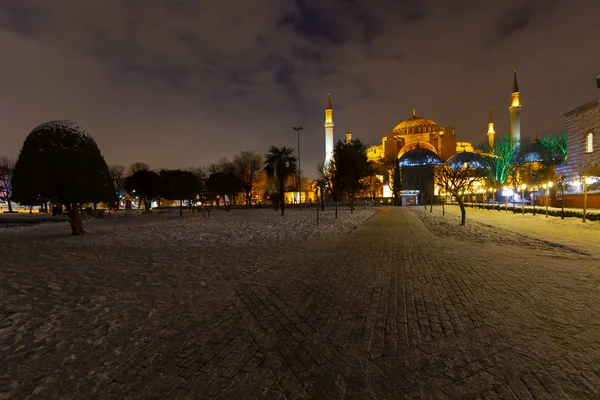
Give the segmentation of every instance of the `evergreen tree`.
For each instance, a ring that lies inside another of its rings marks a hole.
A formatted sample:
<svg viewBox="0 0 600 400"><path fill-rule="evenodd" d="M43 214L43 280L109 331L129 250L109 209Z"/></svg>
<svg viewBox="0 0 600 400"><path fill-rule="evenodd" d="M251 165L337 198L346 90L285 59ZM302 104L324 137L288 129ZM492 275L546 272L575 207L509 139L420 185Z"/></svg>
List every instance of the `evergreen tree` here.
<svg viewBox="0 0 600 400"><path fill-rule="evenodd" d="M84 233L79 211L83 204L93 202L109 202L115 200L115 191L108 167L94 139L71 121L51 121L35 128L26 138L15 166L13 178L13 199L22 204L38 204L48 199L59 200L66 208L73 235L78 235Z"/></svg>
<svg viewBox="0 0 600 400"><path fill-rule="evenodd" d="M161 184L160 195L164 198L171 200L179 200L180 217L183 213L183 201L187 200L191 202L202 192L202 184L197 175L190 171L178 170L162 170L160 173Z"/></svg>
<svg viewBox="0 0 600 400"><path fill-rule="evenodd" d="M349 197L351 210L354 210L354 198L363 188L363 179L373 174L372 166L367 157L366 146L359 140L353 139L349 142L338 141L334 148L334 156L332 181L334 189L340 193L346 193Z"/></svg>
<svg viewBox="0 0 600 400"><path fill-rule="evenodd" d="M285 186L286 182L297 170L297 158L293 155L294 150L285 146L280 148L273 146L269 150L269 151L265 156L265 162L264 169L268 178L275 180L278 189L277 198L282 216L284 215L285 201Z"/></svg>
<svg viewBox="0 0 600 400"><path fill-rule="evenodd" d="M147 212L151 210L151 204L152 200L158 198L160 195L161 181L160 176L156 172L145 169L141 169L132 174L131 176L127 177L124 183L124 188L131 194L138 196L140 203L143 202L145 209Z"/></svg>

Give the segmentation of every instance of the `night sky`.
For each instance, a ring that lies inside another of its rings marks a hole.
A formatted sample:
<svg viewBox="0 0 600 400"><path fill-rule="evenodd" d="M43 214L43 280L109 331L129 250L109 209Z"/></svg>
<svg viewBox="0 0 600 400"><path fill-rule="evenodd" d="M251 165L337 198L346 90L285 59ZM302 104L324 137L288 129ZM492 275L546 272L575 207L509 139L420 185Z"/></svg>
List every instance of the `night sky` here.
<svg viewBox="0 0 600 400"><path fill-rule="evenodd" d="M488 107L493 105L497 133L507 133L513 67L518 69L522 105L522 135L527 137L564 128L563 113L600 96L594 78L600 71L600 0L489 1L485 0L275 0L0 0L0 155L16 156L25 137L37 124L53 119L72 119L94 135L108 163L148 162L153 168L181 168L204 165L246 149L264 154L270 145L297 147L293 126L302 124L302 167L309 177L324 154L323 112L328 91L332 93L336 139L342 139L349 122L354 137L372 145L415 109L418 115L455 128L458 139L478 144L486 139Z"/></svg>

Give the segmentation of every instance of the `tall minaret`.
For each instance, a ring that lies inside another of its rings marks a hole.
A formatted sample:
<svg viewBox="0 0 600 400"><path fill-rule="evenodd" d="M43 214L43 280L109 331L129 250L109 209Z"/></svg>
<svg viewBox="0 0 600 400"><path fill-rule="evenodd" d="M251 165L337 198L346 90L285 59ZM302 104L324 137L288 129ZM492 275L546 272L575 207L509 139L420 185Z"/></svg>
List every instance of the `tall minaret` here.
<svg viewBox="0 0 600 400"><path fill-rule="evenodd" d="M328 98L325 111L325 125L324 123L325 131L325 161L324 166L328 166L333 159L333 150L334 146L333 131L334 125L332 115L332 109L330 93L328 93Z"/></svg>
<svg viewBox="0 0 600 400"><path fill-rule="evenodd" d="M348 123L348 126L347 131L345 136L347 144L351 142L352 139L351 134L350 127L350 123Z"/></svg>
<svg viewBox="0 0 600 400"><path fill-rule="evenodd" d="M518 84L517 79L516 69L514 69L514 75L512 95L511 106L509 107L510 115L510 133L511 141L512 145L520 143L521 138L520 131L520 115L521 109L520 96Z"/></svg>
<svg viewBox="0 0 600 400"><path fill-rule="evenodd" d="M488 141L490 152L493 153L494 151L495 132L494 127L493 116L492 112L492 108L491 105L489 111L488 132L487 130Z"/></svg>

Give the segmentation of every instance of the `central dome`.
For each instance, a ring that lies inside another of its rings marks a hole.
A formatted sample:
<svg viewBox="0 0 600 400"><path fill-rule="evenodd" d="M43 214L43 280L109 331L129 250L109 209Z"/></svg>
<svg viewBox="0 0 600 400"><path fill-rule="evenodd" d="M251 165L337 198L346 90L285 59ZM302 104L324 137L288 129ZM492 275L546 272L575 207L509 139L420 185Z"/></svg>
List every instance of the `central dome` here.
<svg viewBox="0 0 600 400"><path fill-rule="evenodd" d="M437 123L434 121L429 119L416 116L416 112L417 111L413 110L413 115L411 119L405 120L400 123L396 125L393 131L400 131L405 129L408 130L415 127L424 126L437 126Z"/></svg>

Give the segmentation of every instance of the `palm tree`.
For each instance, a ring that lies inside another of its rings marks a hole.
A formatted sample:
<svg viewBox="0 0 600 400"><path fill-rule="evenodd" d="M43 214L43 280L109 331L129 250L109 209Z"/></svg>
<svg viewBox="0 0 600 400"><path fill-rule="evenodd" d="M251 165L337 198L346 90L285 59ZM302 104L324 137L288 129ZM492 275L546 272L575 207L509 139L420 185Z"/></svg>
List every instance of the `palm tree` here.
<svg viewBox="0 0 600 400"><path fill-rule="evenodd" d="M297 158L293 155L294 151L293 149L285 147L278 148L272 145L265 157L265 164L264 169L268 178L275 179L278 189L278 196L282 217L284 214L284 200L285 184L288 178L297 172Z"/></svg>

